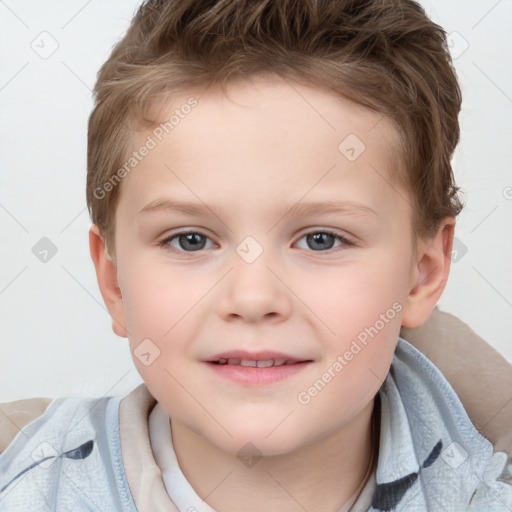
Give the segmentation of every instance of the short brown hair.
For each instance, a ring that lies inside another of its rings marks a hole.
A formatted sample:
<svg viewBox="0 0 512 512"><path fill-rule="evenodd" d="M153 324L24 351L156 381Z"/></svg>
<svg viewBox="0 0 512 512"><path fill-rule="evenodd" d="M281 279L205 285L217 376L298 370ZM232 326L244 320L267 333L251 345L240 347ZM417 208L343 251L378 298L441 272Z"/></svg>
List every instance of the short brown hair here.
<svg viewBox="0 0 512 512"><path fill-rule="evenodd" d="M100 229L113 253L114 247L115 213L120 186L104 187L114 176L126 159L131 141L131 126L149 124L148 114L162 94L193 87L219 85L260 74L272 74L307 85L331 90L353 101L383 114L393 121L400 138L401 182L411 194L413 205L412 231L424 238L433 235L443 218L457 215L462 209L451 166L451 159L459 138L458 116L461 105L461 93L447 47L445 31L429 19L422 8L414 0L147 0L138 9L125 36L114 48L109 58L100 69L95 87L95 107L89 119L88 136L87 203L92 220Z"/></svg>

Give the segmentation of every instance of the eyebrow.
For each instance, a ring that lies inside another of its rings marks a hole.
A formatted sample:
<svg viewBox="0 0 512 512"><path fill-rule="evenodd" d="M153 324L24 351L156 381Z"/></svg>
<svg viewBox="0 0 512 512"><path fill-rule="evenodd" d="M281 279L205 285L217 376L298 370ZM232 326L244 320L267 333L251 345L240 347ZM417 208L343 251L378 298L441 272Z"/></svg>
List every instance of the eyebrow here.
<svg viewBox="0 0 512 512"><path fill-rule="evenodd" d="M355 215L360 214L365 215L369 214L378 216L377 212L368 206L352 201L341 201L325 200L327 201L304 203L296 203L292 205L285 205L280 212L282 216L289 215L312 215L328 213L338 213ZM216 215L219 210L219 206L214 206L210 207L203 203L195 203L187 201L179 201L169 198L164 199L158 199L149 203L140 210L139 214L158 211L169 212L179 212L192 215L205 215L209 211Z"/></svg>

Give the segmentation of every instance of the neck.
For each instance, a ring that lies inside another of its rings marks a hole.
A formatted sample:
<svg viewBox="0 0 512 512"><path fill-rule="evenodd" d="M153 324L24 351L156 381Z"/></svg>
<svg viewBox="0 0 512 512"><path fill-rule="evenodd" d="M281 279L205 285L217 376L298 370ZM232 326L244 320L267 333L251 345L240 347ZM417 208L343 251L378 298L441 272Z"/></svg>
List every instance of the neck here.
<svg viewBox="0 0 512 512"><path fill-rule="evenodd" d="M172 437L175 451L181 470L198 495L210 506L220 512L259 512L263 510L297 511L301 508L313 512L336 512L356 493L361 491L369 477L377 456L374 440L379 432L372 432L372 412L374 404L372 400L358 415L342 428L292 452L280 455L263 456L254 464L245 466L237 456L223 451L198 434L191 431L182 424L173 420L172 427Z"/></svg>

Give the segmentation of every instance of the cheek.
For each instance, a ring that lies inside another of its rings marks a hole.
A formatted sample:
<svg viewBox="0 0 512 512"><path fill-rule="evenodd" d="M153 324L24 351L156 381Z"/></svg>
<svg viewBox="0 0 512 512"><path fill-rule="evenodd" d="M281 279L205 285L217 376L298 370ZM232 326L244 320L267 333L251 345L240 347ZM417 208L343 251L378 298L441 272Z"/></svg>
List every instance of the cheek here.
<svg viewBox="0 0 512 512"><path fill-rule="evenodd" d="M181 275L175 271L171 272L165 265L151 263L128 267L123 283L123 302L128 330L133 336L160 339L167 337L174 328L200 298L202 289L197 289L197 284L192 280L187 280Z"/></svg>
<svg viewBox="0 0 512 512"><path fill-rule="evenodd" d="M352 264L348 267L333 268L331 272L315 276L315 286L311 287L311 279L304 280L296 279L295 291L299 297L303 297L309 309L321 322L316 322L320 327L325 338L342 347L344 342L355 337L362 331L378 322L378 331L383 331L383 335L393 337L398 334L401 321L401 313L407 292L407 284L408 276L403 270L405 262L396 262L391 258L386 259L381 255L375 258L375 263L366 260ZM381 315L385 315L385 328L380 321Z"/></svg>
<svg viewBox="0 0 512 512"><path fill-rule="evenodd" d="M346 403L362 403L378 390L389 369L400 330L404 299L405 279L401 263L390 258L386 261L381 255L379 260L383 267L378 267L367 262L351 266L350 271L341 269L325 280L324 289L329 291L323 294L316 292L310 296L311 300L308 305L322 320L318 336L322 339L326 350L325 371L334 374L334 378L328 373L319 376L319 387L326 381L329 389L315 400L318 407L328 409L330 400L342 400Z"/></svg>
<svg viewBox="0 0 512 512"><path fill-rule="evenodd" d="M143 272L131 271L128 279L124 279L123 302L130 349L133 361L138 371L153 393L157 389L163 389L176 397L179 393L179 387L171 376L176 372L175 361L182 361L187 354L187 345L198 326L193 321L201 306L198 302L201 295L193 286L187 286L185 282L178 280L175 273L167 275L155 265L147 265Z"/></svg>

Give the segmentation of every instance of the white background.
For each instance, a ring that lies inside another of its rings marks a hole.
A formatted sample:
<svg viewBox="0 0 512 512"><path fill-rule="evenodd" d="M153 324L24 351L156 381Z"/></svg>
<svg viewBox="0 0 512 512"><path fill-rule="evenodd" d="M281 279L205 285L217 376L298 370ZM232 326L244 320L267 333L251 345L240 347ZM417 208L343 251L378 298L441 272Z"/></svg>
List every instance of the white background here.
<svg viewBox="0 0 512 512"><path fill-rule="evenodd" d="M110 318L101 298L89 252L87 235L90 222L85 204L86 158L86 130L96 72L109 54L112 46L123 34L139 1L99 0L46 1L0 0L0 153L0 402L35 396L125 394L141 381L130 357L127 340L113 335ZM512 0L422 1L430 16L451 34L452 50L463 91L462 138L454 163L457 181L465 192L466 207L457 224L458 256L439 306L461 318L512 362L512 264L512 187L512 143L512 67L510 53L512 46ZM42 237L50 238L58 252L44 264L31 251ZM32 47L48 50L59 44L55 52L43 60Z"/></svg>

